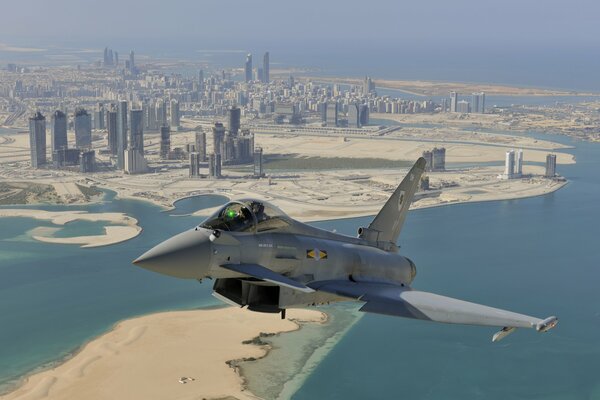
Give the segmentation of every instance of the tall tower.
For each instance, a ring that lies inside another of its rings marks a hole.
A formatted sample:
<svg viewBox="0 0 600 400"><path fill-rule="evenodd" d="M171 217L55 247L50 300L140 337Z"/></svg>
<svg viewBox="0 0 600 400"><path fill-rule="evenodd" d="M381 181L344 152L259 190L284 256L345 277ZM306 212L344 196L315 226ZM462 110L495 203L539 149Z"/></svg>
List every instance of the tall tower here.
<svg viewBox="0 0 600 400"><path fill-rule="evenodd" d="M263 160L262 158L263 154L263 150L261 147L257 147L254 151L253 159L254 163L253 162L254 168L254 176L259 177L260 177L264 176L263 165Z"/></svg>
<svg viewBox="0 0 600 400"><path fill-rule="evenodd" d="M453 91L450 94L451 100L450 107L450 111L453 112L457 112L458 110L458 93Z"/></svg>
<svg viewBox="0 0 600 400"><path fill-rule="evenodd" d="M269 58L270 56L268 51L264 53L263 60L263 73L262 75L264 84L265 83L269 83L270 81L270 62Z"/></svg>
<svg viewBox="0 0 600 400"><path fill-rule="evenodd" d="M241 111L239 107L233 106L228 110L229 114L229 126L228 126L230 134L234 136L237 136L240 128L241 122Z"/></svg>
<svg viewBox="0 0 600 400"><path fill-rule="evenodd" d="M29 118L29 132L30 142L31 164L32 168L38 168L46 163L46 119L39 111Z"/></svg>
<svg viewBox="0 0 600 400"><path fill-rule="evenodd" d="M200 93L203 93L204 91L204 73L202 69L200 69L198 75L198 89Z"/></svg>
<svg viewBox="0 0 600 400"><path fill-rule="evenodd" d="M172 129L177 130L180 125L180 114L179 103L176 99L172 99L170 103L170 125Z"/></svg>
<svg viewBox="0 0 600 400"><path fill-rule="evenodd" d="M506 152L505 164L505 168L503 176L504 179L512 179L514 175L515 165L515 150L511 150Z"/></svg>
<svg viewBox="0 0 600 400"><path fill-rule="evenodd" d="M165 125L163 125L160 129L161 134L160 149L160 155L161 159L168 159L170 151L170 131L169 126Z"/></svg>
<svg viewBox="0 0 600 400"><path fill-rule="evenodd" d="M545 177L550 178L552 178L556 176L556 155L554 154L548 154L546 158L546 160Z"/></svg>
<svg viewBox="0 0 600 400"><path fill-rule="evenodd" d="M74 126L75 130L76 146L79 149L89 149L93 146L91 144L92 138L92 133L91 135L92 126L91 115L83 108L78 108L75 112Z"/></svg>
<svg viewBox="0 0 600 400"><path fill-rule="evenodd" d="M225 128L222 123L218 122L216 122L213 127L212 129L213 133L213 150L214 154L221 154L221 149L225 134Z"/></svg>
<svg viewBox="0 0 600 400"><path fill-rule="evenodd" d="M195 133L195 148L197 153L198 151L200 159L200 163L206 161L206 155L207 157L206 148L206 134L202 129L201 127L198 127Z"/></svg>
<svg viewBox="0 0 600 400"><path fill-rule="evenodd" d="M51 149L53 161L55 160L54 152L68 147L67 136L67 118L65 113L59 110L58 110L53 113L52 117L51 134Z"/></svg>
<svg viewBox="0 0 600 400"><path fill-rule="evenodd" d="M124 169L125 166L124 153L127 147L127 122L128 106L127 101L120 101L118 105L117 114L117 161L118 159L117 165L119 169Z"/></svg>
<svg viewBox="0 0 600 400"><path fill-rule="evenodd" d="M130 112L130 128L129 143L129 147L138 151L143 155L144 153L143 126L143 111L140 109L132 109Z"/></svg>
<svg viewBox="0 0 600 400"><path fill-rule="evenodd" d="M248 82L252 81L252 54L248 53L246 58L245 65L245 81Z"/></svg>
<svg viewBox="0 0 600 400"><path fill-rule="evenodd" d="M111 155L117 155L118 153L117 149L118 149L117 123L117 111L113 105L106 114L106 125L108 132L108 146Z"/></svg>
<svg viewBox="0 0 600 400"><path fill-rule="evenodd" d="M523 158L523 151L524 150L520 149L516 152L515 171L515 177L519 178L522 176Z"/></svg>
<svg viewBox="0 0 600 400"><path fill-rule="evenodd" d="M134 75L136 74L135 59L134 51L132 49L129 56L129 64L130 72L133 76Z"/></svg>

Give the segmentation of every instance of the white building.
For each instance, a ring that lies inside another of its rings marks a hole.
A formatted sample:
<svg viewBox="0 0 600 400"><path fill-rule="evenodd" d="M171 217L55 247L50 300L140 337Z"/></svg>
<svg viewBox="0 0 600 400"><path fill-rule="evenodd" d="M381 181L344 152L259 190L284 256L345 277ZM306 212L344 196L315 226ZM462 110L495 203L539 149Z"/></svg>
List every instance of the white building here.
<svg viewBox="0 0 600 400"><path fill-rule="evenodd" d="M124 151L124 172L128 174L136 174L143 173L147 171L147 166L146 161L142 153L136 149L129 148Z"/></svg>

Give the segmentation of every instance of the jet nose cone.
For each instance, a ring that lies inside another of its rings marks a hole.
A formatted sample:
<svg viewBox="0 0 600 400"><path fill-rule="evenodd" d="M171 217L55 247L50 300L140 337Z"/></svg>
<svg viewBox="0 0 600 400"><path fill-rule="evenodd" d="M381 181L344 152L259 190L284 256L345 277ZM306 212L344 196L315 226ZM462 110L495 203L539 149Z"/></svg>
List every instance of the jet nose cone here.
<svg viewBox="0 0 600 400"><path fill-rule="evenodd" d="M199 228L181 233L159 244L146 252L133 261L134 264L146 269L163 274L180 278L197 279L205 277L208 271L209 267L211 251L211 243L209 239L210 231Z"/></svg>

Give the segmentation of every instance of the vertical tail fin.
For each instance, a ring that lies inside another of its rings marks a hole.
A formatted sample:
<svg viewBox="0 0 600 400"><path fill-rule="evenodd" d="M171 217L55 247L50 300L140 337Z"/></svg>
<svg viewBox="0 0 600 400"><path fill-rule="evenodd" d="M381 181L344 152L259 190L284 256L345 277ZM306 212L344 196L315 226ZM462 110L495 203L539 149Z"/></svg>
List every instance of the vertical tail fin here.
<svg viewBox="0 0 600 400"><path fill-rule="evenodd" d="M378 247L381 247L387 250L395 247L395 245L401 230L414 195L418 188L421 176L425 169L426 161L422 156L416 162L386 203L371 223L367 229L360 228L359 235L371 242L376 242Z"/></svg>

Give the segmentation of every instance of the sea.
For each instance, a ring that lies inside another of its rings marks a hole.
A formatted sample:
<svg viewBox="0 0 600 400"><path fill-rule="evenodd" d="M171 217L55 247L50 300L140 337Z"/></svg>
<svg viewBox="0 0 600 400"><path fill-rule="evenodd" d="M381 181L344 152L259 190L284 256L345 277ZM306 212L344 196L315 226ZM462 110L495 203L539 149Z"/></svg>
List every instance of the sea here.
<svg viewBox="0 0 600 400"><path fill-rule="evenodd" d="M600 236L600 145L559 136L527 133L573 146L577 164L560 166L558 171L570 181L566 187L554 193L536 198L454 205L411 211L400 239L401 251L415 261L418 271L413 287L541 317L556 315L561 319L557 328L545 335L522 329L497 344L491 342L494 328L455 326L376 315L360 315L352 303L323 309L334 317L326 332L311 326L273 339L275 350L265 359L243 367L254 393L270 398L306 399L323 398L338 399L398 397L413 398L482 398L581 399L600 398L600 296L597 291L600 280L598 240ZM86 210L92 212L124 212L138 219L143 229L141 235L126 242L106 247L83 249L76 246L41 243L30 238L32 228L53 224L26 218L2 218L0 222L0 380L5 391L12 387L26 374L65 359L90 340L112 328L119 320L159 311L213 307L219 304L210 294L210 284L176 279L155 274L131 265L131 260L149 247L202 221L191 212L224 203L225 197L209 195L177 201L175 210L167 211L146 202L119 198L108 191L102 201L90 205L52 206L13 206L53 210ZM314 225L348 234L369 223L370 217L318 222ZM76 222L65 225L63 235L96 234L101 228L94 222Z"/></svg>
<svg viewBox="0 0 600 400"><path fill-rule="evenodd" d="M417 264L416 288L541 317L556 315L560 321L558 327L546 334L521 329L498 343L492 343L493 328L448 325L361 313L350 303L322 309L333 317L327 329L306 326L299 331L273 338L274 351L264 359L241 366L253 392L266 398L329 399L399 398L416 399L600 399L600 261L600 206L600 144L577 141L568 137L530 132L524 134L574 146L568 151L576 156L576 165L560 165L558 172L570 182L557 192L535 198L454 205L411 211L400 238L401 251ZM133 266L130 261L153 245L202 221L190 213L224 203L222 196L202 196L180 200L170 212L143 201L117 198L109 191L100 202L87 205L55 206L15 206L52 210L86 210L92 212L124 212L139 220L143 230L138 237L113 246L85 249L76 246L42 243L31 238L31 231L38 226L52 227L52 223L25 218L0 218L0 389L6 391L15 386L24 375L67 359L83 345L124 319L160 311L213 307L219 304L210 294L211 285L165 277ZM429 79L517 84L587 91L600 91L598 52L576 52L560 59L549 50L540 57L478 53L478 63L472 67L473 55L454 56L441 63L440 54L423 55L397 52L342 55L335 51L295 53L270 49L274 66L300 65L310 69L318 62L315 74L406 79ZM200 62L242 64L246 52L197 51ZM320 227L352 235L371 218L354 218L313 223ZM569 98L490 98L488 104L549 104L587 100ZM76 222L66 225L57 235L97 234L102 228L98 222ZM37 63L26 55L0 54L0 60ZM138 53L176 58L180 55L141 48ZM70 63L82 56L73 49L73 58L56 61ZM395 90L388 95L408 96Z"/></svg>

